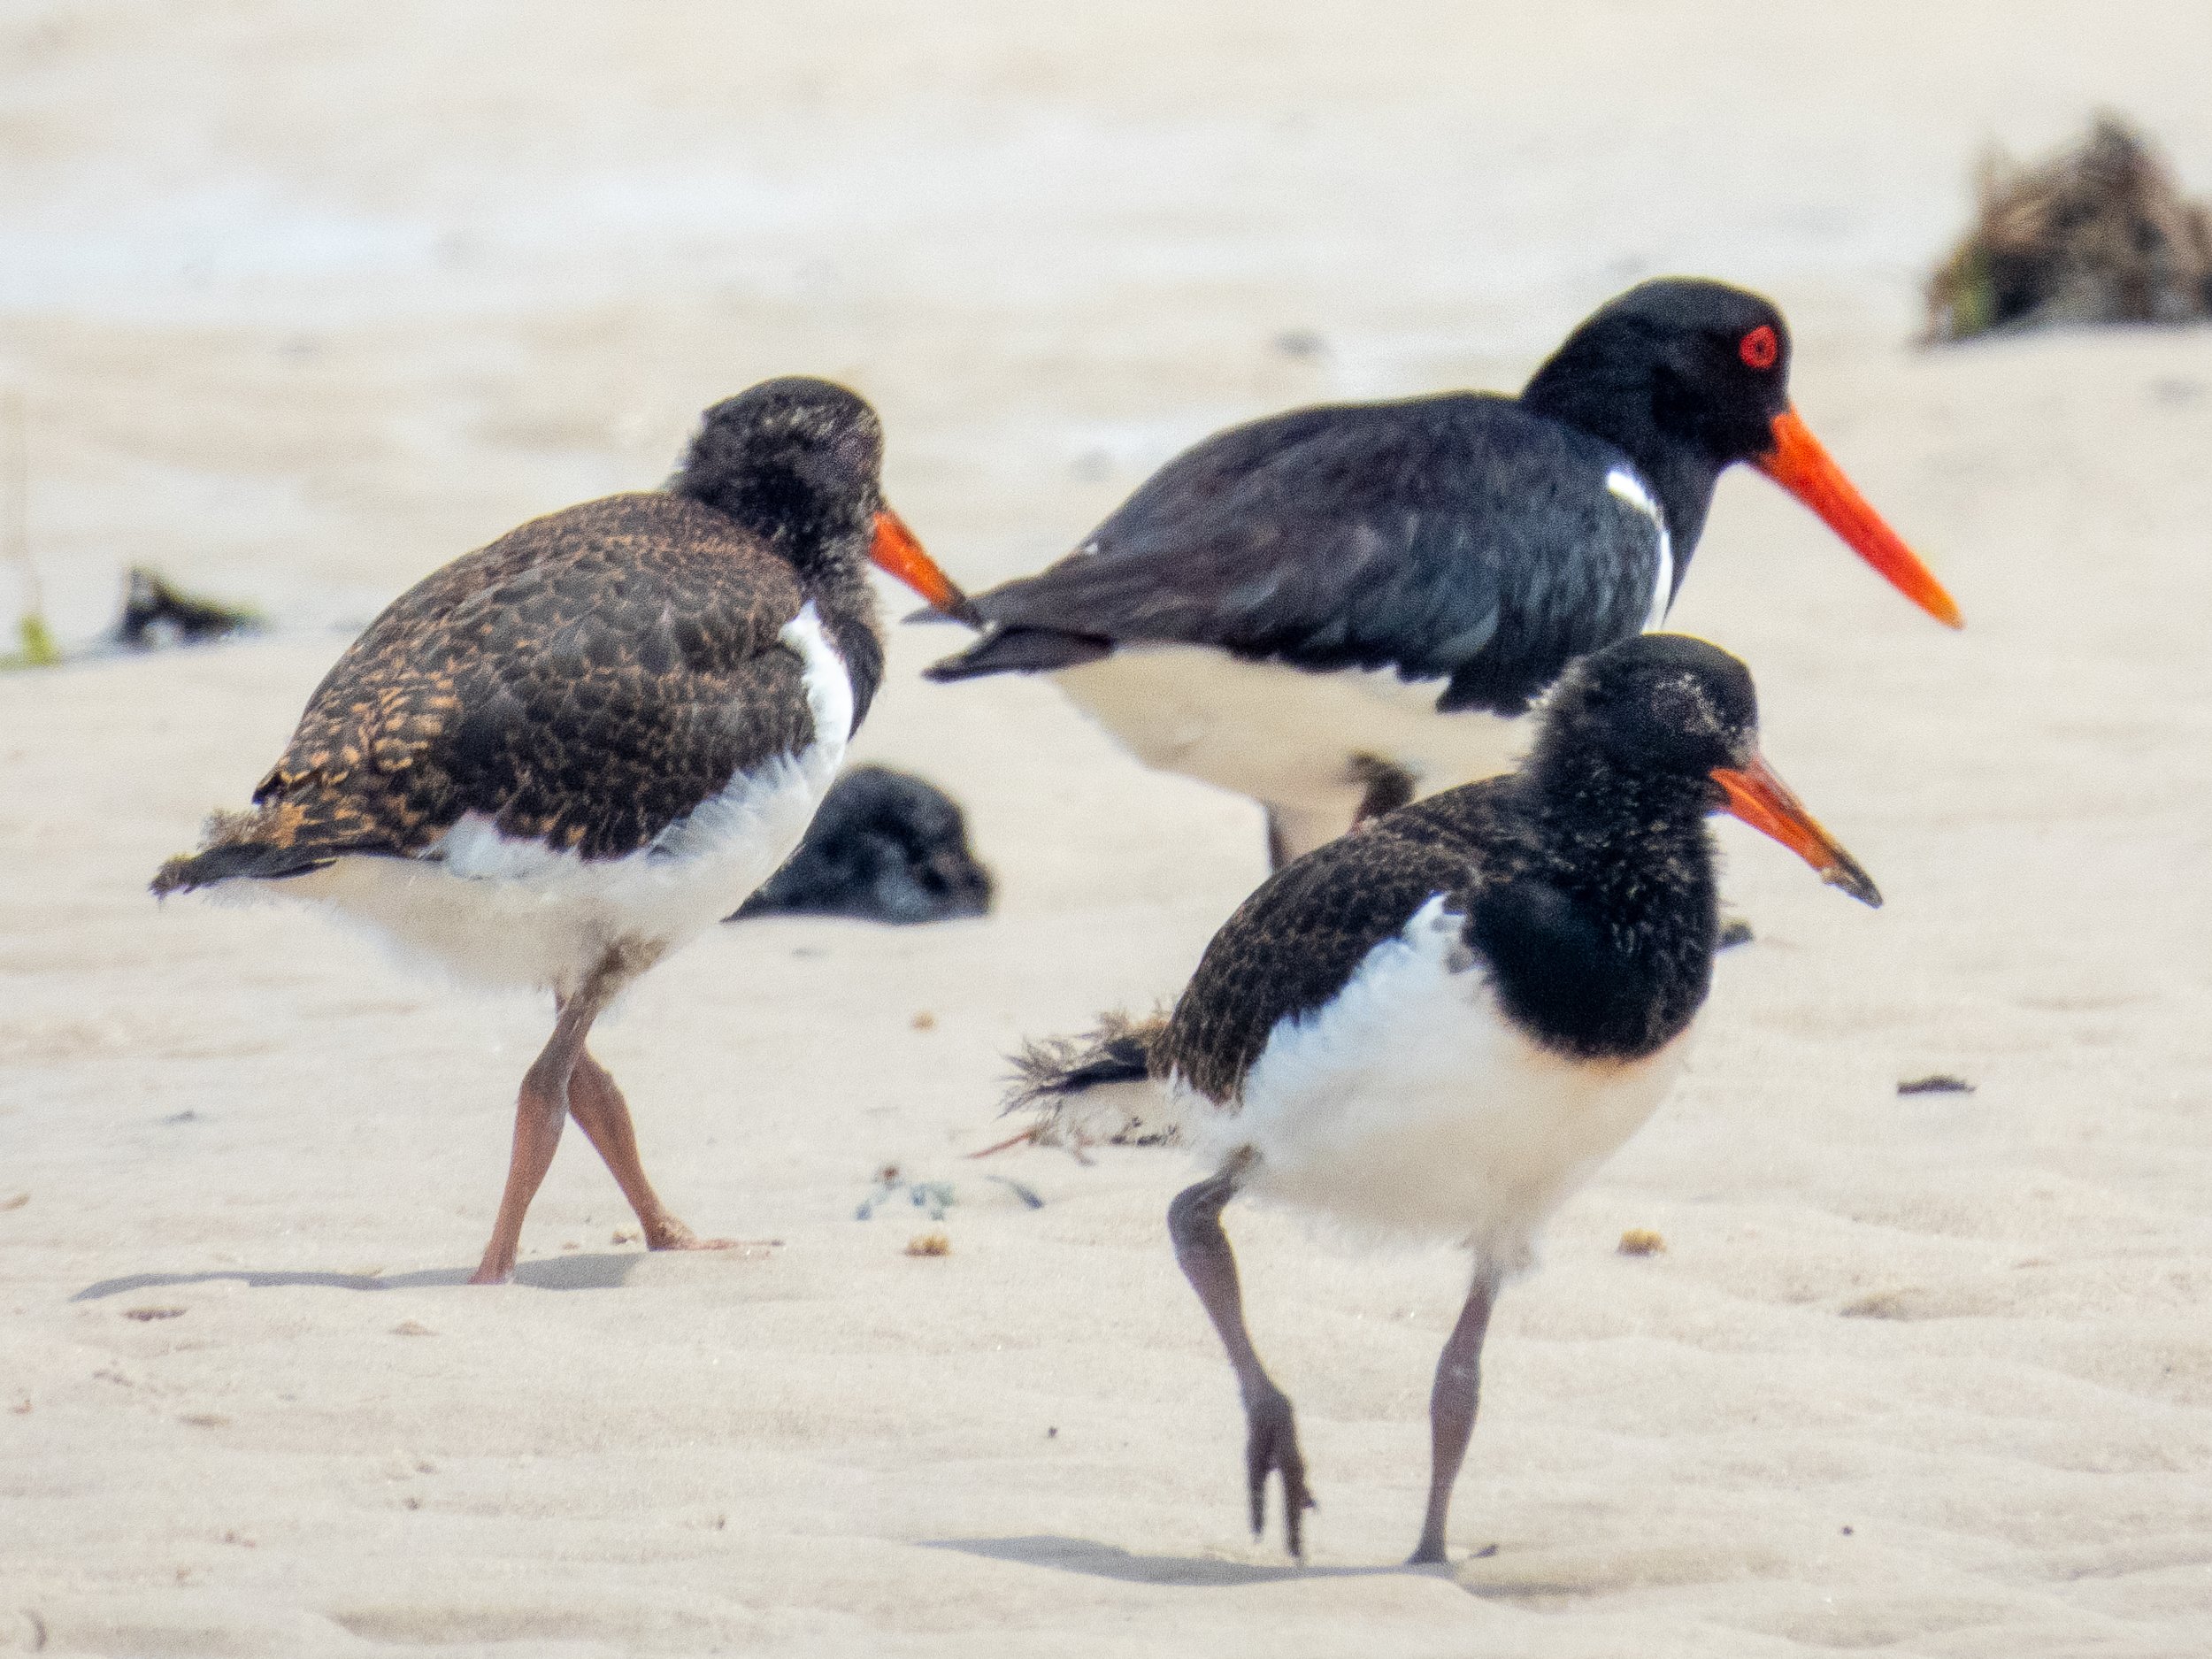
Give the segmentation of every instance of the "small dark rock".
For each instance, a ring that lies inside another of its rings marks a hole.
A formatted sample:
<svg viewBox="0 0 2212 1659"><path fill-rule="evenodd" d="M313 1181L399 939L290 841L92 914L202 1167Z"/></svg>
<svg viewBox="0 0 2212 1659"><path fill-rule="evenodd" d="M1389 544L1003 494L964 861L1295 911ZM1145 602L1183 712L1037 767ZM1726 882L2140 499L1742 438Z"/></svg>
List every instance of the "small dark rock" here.
<svg viewBox="0 0 2212 1659"><path fill-rule="evenodd" d="M1975 1085L1959 1077L1949 1074L1932 1074L1916 1079L1902 1080L1897 1085L1897 1093L1900 1096L1948 1093L1970 1094L1975 1092Z"/></svg>
<svg viewBox="0 0 2212 1659"><path fill-rule="evenodd" d="M832 787L794 856L727 920L768 914L836 915L902 926L986 914L993 895L993 879L968 846L964 817L957 803L922 779L876 765L849 772Z"/></svg>
<svg viewBox="0 0 2212 1659"><path fill-rule="evenodd" d="M1724 950L1752 942L1755 937L1754 930L1747 921L1739 918L1725 919L1721 926L1717 943L1717 949Z"/></svg>

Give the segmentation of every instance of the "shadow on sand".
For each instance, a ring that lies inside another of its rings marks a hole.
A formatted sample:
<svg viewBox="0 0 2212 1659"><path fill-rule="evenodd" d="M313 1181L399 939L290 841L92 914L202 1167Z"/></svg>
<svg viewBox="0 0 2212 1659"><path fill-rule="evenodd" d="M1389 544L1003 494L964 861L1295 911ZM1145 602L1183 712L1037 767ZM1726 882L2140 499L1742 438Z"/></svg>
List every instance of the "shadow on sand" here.
<svg viewBox="0 0 2212 1659"><path fill-rule="evenodd" d="M227 1270L183 1273L140 1273L104 1279L85 1287L70 1299L73 1302L91 1302L126 1293L233 1280L255 1287L308 1286L369 1291L465 1286L472 1268L431 1269L392 1275L350 1274L333 1271ZM647 1258L644 1251L572 1255L522 1262L517 1267L513 1283L529 1287L554 1290L611 1289L623 1286L636 1265Z"/></svg>
<svg viewBox="0 0 2212 1659"><path fill-rule="evenodd" d="M924 1548L948 1549L989 1559L1007 1561L1124 1582L1194 1587L1217 1587L1267 1584L1302 1578L1355 1578L1391 1575L1449 1576L1448 1569L1397 1565L1318 1567L1293 1565L1270 1566L1203 1557L1138 1555L1114 1546L1051 1535L1006 1538L921 1540Z"/></svg>

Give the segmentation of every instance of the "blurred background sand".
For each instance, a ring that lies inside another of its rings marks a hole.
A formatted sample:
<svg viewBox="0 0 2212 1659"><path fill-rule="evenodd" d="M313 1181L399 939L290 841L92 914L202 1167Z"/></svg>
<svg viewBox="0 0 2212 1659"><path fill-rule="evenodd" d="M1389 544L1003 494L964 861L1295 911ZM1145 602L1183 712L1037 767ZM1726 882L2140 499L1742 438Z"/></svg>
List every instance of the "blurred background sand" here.
<svg viewBox="0 0 2212 1659"><path fill-rule="evenodd" d="M1918 280L1962 225L1981 146L2042 150L2108 104L2140 119L2198 195L2212 192L2212 13L2200 4L1125 5L1077 12L979 3L928 6L18 4L0 18L0 378L27 410L30 540L64 640L96 635L135 562L272 614L265 641L0 679L0 1650L138 1655L624 1654L2198 1655L2212 1641L2212 819L2211 330L2059 335L1920 352ZM1008 1047L1171 992L1263 864L1252 808L1129 764L1044 687L926 687L913 673L950 635L906 629L859 753L924 771L962 798L1003 896L992 919L906 932L786 920L723 930L649 979L602 1041L670 1201L700 1229L784 1241L751 1257L644 1258L606 1174L572 1136L530 1217L520 1287L468 1293L541 1009L444 991L315 916L149 902L153 864L253 785L347 633L419 575L531 514L664 477L701 406L773 372L847 379L886 415L892 497L945 565L979 587L1060 553L1158 462L1221 423L1303 401L1516 383L1571 323L1634 279L1687 270L1762 288L1792 316L1800 408L1965 606L1963 636L1926 624L1763 480L1730 478L1675 618L1753 664L1775 764L1882 881L1889 908L1863 913L1731 827L1729 892L1760 938L1725 958L1688 1083L1555 1226L1546 1266L1502 1304L1453 1535L1455 1574L1400 1574L1424 1485L1429 1371L1461 1289L1449 1256L1348 1252L1267 1213L1235 1216L1259 1341L1302 1409L1320 1501L1309 1573L1242 1537L1234 1388L1163 1238L1177 1157L1017 1154L977 1166ZM920 1213L853 1218L887 1162L956 1186L945 1258L906 1256ZM1978 1092L1899 1098L1897 1081L1941 1070ZM1624 1226L1662 1231L1663 1256L1615 1255Z"/></svg>

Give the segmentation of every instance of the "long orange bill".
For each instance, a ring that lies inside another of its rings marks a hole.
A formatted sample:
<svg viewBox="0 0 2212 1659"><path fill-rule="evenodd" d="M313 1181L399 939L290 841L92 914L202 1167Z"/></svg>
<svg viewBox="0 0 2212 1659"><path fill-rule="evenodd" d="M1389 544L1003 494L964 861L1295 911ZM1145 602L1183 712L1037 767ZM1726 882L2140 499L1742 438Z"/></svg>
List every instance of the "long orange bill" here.
<svg viewBox="0 0 2212 1659"><path fill-rule="evenodd" d="M986 622L966 595L931 558L902 520L887 507L876 515L870 556L875 565L914 590L938 611L979 629Z"/></svg>
<svg viewBox="0 0 2212 1659"><path fill-rule="evenodd" d="M1729 813L1795 852L1820 874L1824 882L1837 887L1871 907L1880 908L1882 897L1868 873L1812 817L1762 757L1755 752L1744 769L1717 768L1709 774L1725 793Z"/></svg>
<svg viewBox="0 0 2212 1659"><path fill-rule="evenodd" d="M1895 588L1936 619L1955 629L1964 625L1957 605L1925 565L1867 503L1793 409L1786 409L1770 422L1774 448L1752 464L1802 502Z"/></svg>

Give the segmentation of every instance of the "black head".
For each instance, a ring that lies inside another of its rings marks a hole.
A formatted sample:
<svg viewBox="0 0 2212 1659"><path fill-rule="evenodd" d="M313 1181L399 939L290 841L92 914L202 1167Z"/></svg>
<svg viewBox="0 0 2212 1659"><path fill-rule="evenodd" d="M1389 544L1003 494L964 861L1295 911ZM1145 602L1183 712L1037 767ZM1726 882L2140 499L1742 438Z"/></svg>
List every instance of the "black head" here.
<svg viewBox="0 0 2212 1659"><path fill-rule="evenodd" d="M1789 332L1779 310L1757 295L1710 280L1674 278L1647 281L1610 301L1582 323L1532 379L1523 401L1609 439L1641 460L1645 445L1632 442L1640 429L1694 451L1715 469L1766 455L1774 446L1772 421L1788 407Z"/></svg>
<svg viewBox="0 0 2212 1659"><path fill-rule="evenodd" d="M765 381L710 408L669 489L731 515L810 577L831 573L857 577L863 558L871 560L946 613L980 626L971 602L928 556L883 498L880 474L885 443L880 421L867 402L842 387L815 378L793 376Z"/></svg>
<svg viewBox="0 0 2212 1659"><path fill-rule="evenodd" d="M1757 701L1751 674L1740 659L1702 641L1679 634L1649 634L1631 638L1581 660L1571 669L1545 710L1538 757L1586 767L1594 760L1631 775L1674 775L1702 781L1719 767L1740 767L1757 749Z"/></svg>
<svg viewBox="0 0 2212 1659"><path fill-rule="evenodd" d="M1530 410L1602 438L1625 452L1656 488L1673 540L1678 572L1694 552L1719 472L1734 463L1749 462L1795 495L1909 598L1947 626L1961 626L1959 609L1924 565L1867 503L1793 411L1787 391L1792 348L1786 323L1777 308L1759 296L1706 279L1647 280L1607 303L1578 326L1533 376L1520 400Z"/></svg>
<svg viewBox="0 0 2212 1659"><path fill-rule="evenodd" d="M855 560L864 555L882 500L880 480L884 434L878 418L866 401L842 387L805 376L767 380L708 409L670 488L726 513L787 555L803 557L835 548Z"/></svg>
<svg viewBox="0 0 2212 1659"><path fill-rule="evenodd" d="M1537 747L1525 774L1535 788L1571 814L1654 816L1731 813L1795 851L1829 882L1877 907L1881 896L1863 868L1816 822L1764 761L1759 750L1756 691L1744 664L1709 643L1684 635L1648 633L1583 658L1563 679L1546 710Z"/></svg>

